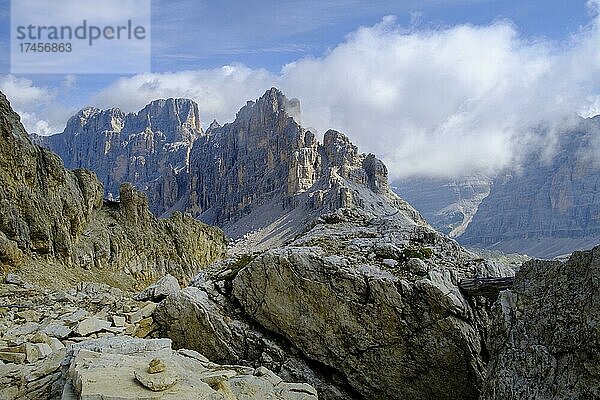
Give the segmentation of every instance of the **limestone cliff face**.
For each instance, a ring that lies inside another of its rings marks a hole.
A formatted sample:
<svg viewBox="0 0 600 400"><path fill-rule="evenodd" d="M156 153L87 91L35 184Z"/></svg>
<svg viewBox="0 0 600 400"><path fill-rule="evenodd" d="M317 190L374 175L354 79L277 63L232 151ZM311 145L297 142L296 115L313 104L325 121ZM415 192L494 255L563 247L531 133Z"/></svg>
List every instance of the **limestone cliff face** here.
<svg viewBox="0 0 600 400"><path fill-rule="evenodd" d="M423 222L418 213L388 189L386 166L373 155L361 154L345 135L334 130L326 131L320 144L314 133L301 127L298 100L288 100L279 90L272 88L256 101L249 102L238 113L234 122L223 126L214 123L195 143L191 153L189 194L187 200L186 210L206 222L220 226L233 238L253 236L252 245L262 244L279 245L301 232L321 214L343 207L358 207L370 211L383 212L387 204L394 204L392 212L397 212L399 208L413 219ZM261 236L260 231L269 233Z"/></svg>
<svg viewBox="0 0 600 400"><path fill-rule="evenodd" d="M86 168L95 172L105 188L106 195L117 197L121 183L130 182L138 189L147 193L151 210L158 215L171 208L184 195L187 180L189 153L196 138L202 135L202 130L198 105L191 100L181 99L155 100L137 113L127 114L118 109L101 110L94 108L83 109L69 120L65 129L61 134L45 137L35 137L36 142L56 152L64 161L67 168Z"/></svg>
<svg viewBox="0 0 600 400"><path fill-rule="evenodd" d="M168 272L186 282L199 268L224 255L224 235L217 228L210 228L178 213L168 220L157 220L148 210L146 196L127 185L120 186L121 202L103 201L103 186L92 172L82 169L67 171L57 155L32 143L4 95L0 94L0 266L2 270L19 270L26 276L33 276L39 281L51 284L80 279L86 277L102 279L121 287L134 285L135 281L151 280ZM114 123L110 118L102 121L100 117L97 124ZM64 267L71 273L65 275ZM62 271L54 276L52 271Z"/></svg>
<svg viewBox="0 0 600 400"><path fill-rule="evenodd" d="M286 111L287 100L277 89L272 89L255 102L250 102L238 112L235 122L222 126L214 125L206 132L206 136L197 141L192 150L190 166L191 176L187 209L195 215L202 215L206 221L218 224L235 220L266 199L278 197L311 185L317 174L309 170L296 173L291 171L301 168L298 163L317 162L317 144L313 134L302 129Z"/></svg>
<svg viewBox="0 0 600 400"><path fill-rule="evenodd" d="M483 200L471 223L458 241L464 244L513 252L523 252L533 256L546 258L566 254L578 249L590 248L600 242L600 171L597 160L597 154L593 154L593 144L596 140L600 119L581 120L578 126L561 135L556 153L550 162L536 154L532 154L519 171L512 171L495 179L489 196Z"/></svg>
<svg viewBox="0 0 600 400"><path fill-rule="evenodd" d="M600 295L598 278L600 274L600 246L589 251L575 252L567 262L533 261L524 264L521 271L516 274L514 288L501 293L500 298L495 306L495 318L489 348L491 357L483 400L498 399L595 399L600 397Z"/></svg>

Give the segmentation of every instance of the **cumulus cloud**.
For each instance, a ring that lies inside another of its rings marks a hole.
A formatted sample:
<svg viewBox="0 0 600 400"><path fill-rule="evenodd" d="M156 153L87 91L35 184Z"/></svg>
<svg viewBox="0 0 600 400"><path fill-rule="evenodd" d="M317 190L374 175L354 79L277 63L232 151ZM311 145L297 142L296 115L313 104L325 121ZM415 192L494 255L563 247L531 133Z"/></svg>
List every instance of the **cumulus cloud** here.
<svg viewBox="0 0 600 400"><path fill-rule="evenodd" d="M61 131L66 120L73 110L64 106L57 100L58 94L56 90L34 85L32 80L11 75L0 76L0 89L7 97L15 111L21 116L21 120L26 129L30 133L36 133L42 135L47 135L54 134ZM65 82L70 81L72 78L66 78Z"/></svg>
<svg viewBox="0 0 600 400"><path fill-rule="evenodd" d="M321 57L301 59L285 66L278 75L233 64L217 69L159 74L145 74L119 80L102 91L95 99L95 104L106 107L119 106L129 111L137 110L156 97L190 97L199 103L205 119L231 120L245 99L254 99L272 85L280 87L291 97L298 97L302 103L304 125L314 127L322 132L330 127L343 131L365 151L374 152L386 160L392 177L421 176L454 176L476 172L490 173L517 162L530 151L544 151L551 155L555 137L577 112L585 116L600 113L600 16L600 0L587 2L593 19L565 43L524 38L510 21L500 21L484 26L462 25L437 29L399 26L392 15L373 26L360 28Z"/></svg>
<svg viewBox="0 0 600 400"><path fill-rule="evenodd" d="M128 78L121 78L98 94L93 101L94 105L104 108L117 107L130 112L137 111L156 98L182 97L192 99L199 103L203 120L216 118L221 122L232 120L236 112L246 99L254 99L262 94L267 89L276 84L278 77L265 70L259 69L255 70L244 66L235 64L224 66L220 68L208 70L155 74L151 73L138 75Z"/></svg>

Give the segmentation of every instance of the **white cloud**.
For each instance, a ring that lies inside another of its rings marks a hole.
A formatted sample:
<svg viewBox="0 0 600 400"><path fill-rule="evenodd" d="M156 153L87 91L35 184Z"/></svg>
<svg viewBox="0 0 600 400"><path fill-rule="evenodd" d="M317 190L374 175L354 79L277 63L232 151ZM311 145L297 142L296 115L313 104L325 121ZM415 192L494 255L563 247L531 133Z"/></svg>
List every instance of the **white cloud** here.
<svg viewBox="0 0 600 400"><path fill-rule="evenodd" d="M551 154L554 137L575 112L597 113L600 109L599 93L600 83L600 0L587 2L593 18L589 25L576 32L568 43L529 40L520 36L517 27L507 20L484 26L462 25L438 29L402 28L390 15L374 26L360 28L322 57L301 59L284 67L279 75L235 65L209 70L140 75L119 80L102 91L94 102L103 107L118 106L132 112L156 97L189 97L199 102L204 120L217 117L221 122L231 120L245 99L254 99L272 85L280 86L288 96L301 98L303 110L303 124L321 130L335 128L348 134L363 150L376 153L386 161L393 177L414 175L447 176L475 172L490 172L511 164L533 149Z"/></svg>
<svg viewBox="0 0 600 400"><path fill-rule="evenodd" d="M0 75L0 89L7 97L10 102L13 109L21 116L21 120L26 129L30 133L35 133L43 135L49 135L62 131L66 120L73 110L64 106L57 101L58 91L44 87L35 86L32 80L11 75ZM66 77L65 82L71 80Z"/></svg>
<svg viewBox="0 0 600 400"><path fill-rule="evenodd" d="M7 75L3 76L0 76L0 90L5 93L14 109L19 109L31 107L37 105L47 104L51 100L53 96L49 89L41 87L34 86L33 81L25 78L19 78L13 75Z"/></svg>
<svg viewBox="0 0 600 400"><path fill-rule="evenodd" d="M205 125L215 118L221 122L225 122L233 119L236 112L247 99L253 99L259 96L267 89L276 83L277 77L265 70L254 70L241 65L228 65L217 69L198 71L187 71L174 73L152 74L143 74L128 78L121 78L98 94L93 101L94 105L105 108L117 107L130 112L136 111L142 108L151 101L158 98L179 97L190 98L198 102Z"/></svg>

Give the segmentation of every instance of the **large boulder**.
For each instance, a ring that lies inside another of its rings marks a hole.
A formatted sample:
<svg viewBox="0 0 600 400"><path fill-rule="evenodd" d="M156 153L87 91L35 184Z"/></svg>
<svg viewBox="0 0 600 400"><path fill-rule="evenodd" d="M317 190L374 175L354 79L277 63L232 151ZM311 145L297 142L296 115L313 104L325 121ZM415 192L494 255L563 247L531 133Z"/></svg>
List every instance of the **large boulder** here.
<svg viewBox="0 0 600 400"><path fill-rule="evenodd" d="M221 274L221 278L215 276L196 283L199 287L189 287L167 297L157 308L153 316L160 328L161 336L172 338L174 348L187 348L200 352L212 361L220 363L248 365L256 368L267 367L287 381L307 382L317 389L320 399L347 399L354 398L352 390L343 377L333 371L324 370L303 355L294 345L262 329L244 316L227 298L218 292L218 288L228 284Z"/></svg>
<svg viewBox="0 0 600 400"><path fill-rule="evenodd" d="M600 398L600 246L592 250L573 253L567 262L549 261L532 261L525 263L517 275L512 289L502 292L495 306L495 318L489 346L491 358L485 391L481 399L543 399L547 400L570 399L591 399Z"/></svg>
<svg viewBox="0 0 600 400"><path fill-rule="evenodd" d="M366 398L373 399L477 399L485 368L482 359L481 338L474 320L473 311L456 286L452 271L437 269L410 281L367 265L354 265L349 258L326 254L318 247L297 248L292 247L267 252L239 273L234 282L234 294L246 312L265 328L287 338L309 357L343 373L354 388Z"/></svg>

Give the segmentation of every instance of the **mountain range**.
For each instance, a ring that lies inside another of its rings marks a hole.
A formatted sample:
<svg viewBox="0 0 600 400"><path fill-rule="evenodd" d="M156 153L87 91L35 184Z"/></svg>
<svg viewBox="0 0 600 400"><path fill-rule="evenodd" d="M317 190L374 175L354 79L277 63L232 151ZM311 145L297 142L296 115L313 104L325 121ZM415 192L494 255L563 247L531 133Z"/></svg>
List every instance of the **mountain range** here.
<svg viewBox="0 0 600 400"><path fill-rule="evenodd" d="M235 120L222 126L214 120L205 131L201 123L199 107L195 102L185 99L156 100L136 113L127 114L118 109L101 110L93 108L83 109L69 120L63 133L47 137L35 136L33 140L59 154L68 168L87 168L95 172L103 183L107 197L117 197L120 183L126 181L147 194L150 208L156 215L169 215L175 211L187 212L207 223L218 225L232 238L253 237L255 242L281 242L296 235L303 225L298 219L306 218L323 204L322 195L330 192L332 181L339 175L366 183L380 192L388 185L380 178L388 174L384 165L372 155L362 157L344 135L335 131L326 131L322 145L318 142L316 133L300 127L301 111L297 99L289 100L274 87L256 101L249 101L237 114ZM599 166L584 156L590 142L597 139L600 119L584 119L562 134L550 161L539 154L532 154L513 169L507 169L493 177L480 174L454 179L409 178L394 182L393 190L412 205L437 229L467 246L546 258L550 258L593 246L600 241L600 197L598 193ZM293 213L300 206L306 211ZM339 204L343 195L336 194Z"/></svg>
<svg viewBox="0 0 600 400"><path fill-rule="evenodd" d="M407 179L393 183L394 190L418 209L439 230L450 235L466 246L495 250L511 253L521 253L536 257L551 258L590 248L600 242L600 165L595 150L600 137L600 117L585 119L581 118L558 135L550 156L541 151L531 153L513 168L508 168L493 177L478 175L454 179Z"/></svg>
<svg viewBox="0 0 600 400"><path fill-rule="evenodd" d="M470 399L474 400L592 398L600 397L600 355L594 343L598 336L600 302L597 287L600 249L574 253L568 261L530 261L520 265L480 257L434 229L416 210L389 188L387 167L372 154L361 154L345 134L329 129L320 143L313 132L301 127L299 103L270 88L260 99L246 103L232 123L201 129L195 104L187 100L158 100L136 114L86 109L69 121L68 131L51 140L67 147L65 163L101 165L106 188L94 173L82 167L68 171L55 153L32 142L4 96L0 96L0 295L5 301L0 310L0 397L8 399L173 398L256 400ZM463 182L455 187L472 198L480 195L481 187ZM129 183L116 184L124 175L146 191L161 186L160 195L139 191ZM179 154L157 171L152 163L171 154ZM218 225L233 240L226 249L226 236L220 228L207 226L187 214ZM172 146L171 139L189 149L185 152ZM33 137L34 142L48 144L45 138ZM157 219L148 206L164 216ZM135 295L130 292L153 283Z"/></svg>
<svg viewBox="0 0 600 400"><path fill-rule="evenodd" d="M95 172L104 185L106 198L116 198L119 182L127 181L147 194L150 209L158 215L169 215L176 211L183 211L209 224L220 226L233 239L245 238L244 245L265 247L285 242L304 230L305 226L321 213L358 202L366 210L393 213L387 203L399 207L415 219L421 219L417 212L388 188L386 166L373 155L361 154L345 135L334 130L325 132L323 143L319 143L315 133L300 126L300 103L295 99L288 100L279 90L272 88L256 101L249 101L237 114L234 122L221 126L214 120L204 132L201 126L197 104L190 100L180 99L156 100L137 113L127 114L117 109L101 110L89 108L83 110L69 120L63 133L48 137L35 136L34 141L56 152L64 161L67 168L87 168Z"/></svg>

